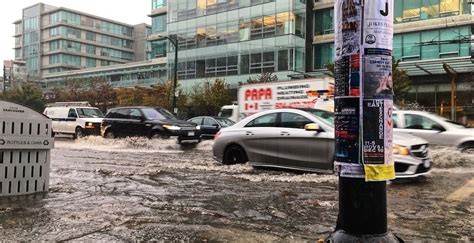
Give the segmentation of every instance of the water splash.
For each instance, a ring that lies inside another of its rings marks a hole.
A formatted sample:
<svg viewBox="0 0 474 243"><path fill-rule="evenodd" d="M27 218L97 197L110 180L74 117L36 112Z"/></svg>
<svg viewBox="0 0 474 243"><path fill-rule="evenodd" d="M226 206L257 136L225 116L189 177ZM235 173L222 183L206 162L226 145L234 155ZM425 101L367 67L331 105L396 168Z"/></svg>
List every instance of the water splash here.
<svg viewBox="0 0 474 243"><path fill-rule="evenodd" d="M463 153L456 148L452 147L433 147L430 151L433 158L433 166L436 168L444 168L465 167L470 167L474 166L474 154Z"/></svg>

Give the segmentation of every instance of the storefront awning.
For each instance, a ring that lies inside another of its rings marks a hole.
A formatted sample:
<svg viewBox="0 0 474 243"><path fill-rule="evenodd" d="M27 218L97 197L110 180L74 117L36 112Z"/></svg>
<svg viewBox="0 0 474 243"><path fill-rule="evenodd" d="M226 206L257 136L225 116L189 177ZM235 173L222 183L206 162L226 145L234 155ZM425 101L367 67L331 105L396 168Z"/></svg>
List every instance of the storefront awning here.
<svg viewBox="0 0 474 243"><path fill-rule="evenodd" d="M447 74L442 64L447 64L457 73L468 73L474 71L474 59L469 56L464 57L446 58L440 59L428 60L424 60L410 61L400 62L399 68L405 70L409 76L437 75L438 74Z"/></svg>

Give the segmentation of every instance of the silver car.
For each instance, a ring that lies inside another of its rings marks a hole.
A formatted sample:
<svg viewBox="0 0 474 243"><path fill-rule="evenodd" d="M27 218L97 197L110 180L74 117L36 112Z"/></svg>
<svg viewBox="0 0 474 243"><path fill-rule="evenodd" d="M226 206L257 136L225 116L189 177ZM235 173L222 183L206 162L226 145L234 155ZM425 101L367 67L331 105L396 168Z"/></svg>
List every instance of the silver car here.
<svg viewBox="0 0 474 243"><path fill-rule="evenodd" d="M445 146L454 146L464 151L474 151L474 128L468 128L463 125L431 113L420 111L399 110L393 112L394 126L394 132L401 133L410 134L427 140L431 144Z"/></svg>
<svg viewBox="0 0 474 243"><path fill-rule="evenodd" d="M334 158L334 117L332 112L314 109L279 109L261 112L247 118L228 128L222 129L216 136L213 148L214 159L226 164L232 164L249 162L254 167L268 167L285 168L304 171L332 173ZM428 146L425 140L411 136L394 135L394 152L396 176L400 178L415 177L429 173L432 161L428 151Z"/></svg>

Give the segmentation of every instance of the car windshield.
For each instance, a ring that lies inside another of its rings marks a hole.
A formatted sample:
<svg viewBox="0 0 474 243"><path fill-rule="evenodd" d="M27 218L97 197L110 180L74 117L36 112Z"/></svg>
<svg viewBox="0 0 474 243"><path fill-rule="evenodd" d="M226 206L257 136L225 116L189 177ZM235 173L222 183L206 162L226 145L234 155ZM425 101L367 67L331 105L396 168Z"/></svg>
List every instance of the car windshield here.
<svg viewBox="0 0 474 243"><path fill-rule="evenodd" d="M176 120L176 118L172 113L165 109L161 108L157 108L156 110L163 116L167 119L171 119Z"/></svg>
<svg viewBox="0 0 474 243"><path fill-rule="evenodd" d="M221 109L220 114L219 114L221 117L228 118L232 116L232 114L233 110L231 109Z"/></svg>
<svg viewBox="0 0 474 243"><path fill-rule="evenodd" d="M309 109L311 110L304 110L307 112L316 117L317 117L321 119L326 123L331 126L334 126L334 114L331 112L323 110L313 110Z"/></svg>
<svg viewBox="0 0 474 243"><path fill-rule="evenodd" d="M142 111L147 119L153 120L158 119L156 120L161 120L168 119L159 112L155 109L151 108L143 108Z"/></svg>
<svg viewBox="0 0 474 243"><path fill-rule="evenodd" d="M78 114L80 118L103 118L104 116L104 115L99 109L95 108L79 108L77 109L76 109Z"/></svg>
<svg viewBox="0 0 474 243"><path fill-rule="evenodd" d="M233 121L226 118L215 118L220 124L226 127L231 126L235 124Z"/></svg>

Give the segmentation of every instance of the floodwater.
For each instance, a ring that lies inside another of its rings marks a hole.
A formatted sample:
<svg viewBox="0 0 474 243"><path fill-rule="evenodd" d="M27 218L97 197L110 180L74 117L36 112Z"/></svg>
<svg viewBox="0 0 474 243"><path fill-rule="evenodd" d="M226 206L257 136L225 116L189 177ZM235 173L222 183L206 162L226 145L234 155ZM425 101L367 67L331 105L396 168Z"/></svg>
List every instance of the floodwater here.
<svg viewBox="0 0 474 243"><path fill-rule="evenodd" d="M158 240L260 242L281 241L304 241L321 239L333 231L338 212L337 177L333 175L306 174L284 171L257 170L248 165L223 166L212 159L212 141L204 141L193 149L182 150L173 140L152 140L137 138L114 140L105 140L99 137L90 137L75 141L67 138L58 138L52 151L50 189L48 194L0 200L0 233L2 240L72 240L139 241ZM393 182L388 185L388 217L390 230L405 240L424 239L474 241L473 193L469 183L474 179L474 155L461 154L454 149L432 149L435 169L426 179Z"/></svg>

